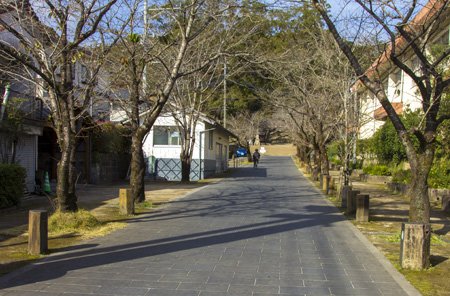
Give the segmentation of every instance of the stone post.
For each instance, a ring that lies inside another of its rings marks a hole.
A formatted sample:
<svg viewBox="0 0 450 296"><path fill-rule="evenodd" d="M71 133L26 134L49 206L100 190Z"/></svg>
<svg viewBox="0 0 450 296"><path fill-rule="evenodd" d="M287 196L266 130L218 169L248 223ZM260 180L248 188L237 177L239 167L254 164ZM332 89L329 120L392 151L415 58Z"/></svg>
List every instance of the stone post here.
<svg viewBox="0 0 450 296"><path fill-rule="evenodd" d="M351 190L353 191L349 191L347 203L347 213L350 214L354 213L356 210L356 203L357 195L361 193L360 192L359 190Z"/></svg>
<svg viewBox="0 0 450 296"><path fill-rule="evenodd" d="M429 267L430 263L430 249L431 229L431 225L426 223L402 223L400 254L400 264L402 268L409 269L425 269Z"/></svg>
<svg viewBox="0 0 450 296"><path fill-rule="evenodd" d="M359 194L358 193L356 200L356 221L359 222L369 222L369 195Z"/></svg>
<svg viewBox="0 0 450 296"><path fill-rule="evenodd" d="M119 200L119 213L123 215L133 215L134 213L134 201L133 196L132 189L120 189Z"/></svg>
<svg viewBox="0 0 450 296"><path fill-rule="evenodd" d="M350 191L352 190L352 186L351 186L346 185L342 186L342 194L341 199L342 197L341 203L341 207L343 208L347 208L347 203L349 192Z"/></svg>
<svg viewBox="0 0 450 296"><path fill-rule="evenodd" d="M319 184L320 187L318 188L323 188L324 174L322 173L320 173L320 180L319 178L320 186Z"/></svg>
<svg viewBox="0 0 450 296"><path fill-rule="evenodd" d="M29 254L34 255L38 255L44 253L48 251L48 216L47 211L43 210L29 210L29 227L28 246L28 250Z"/></svg>

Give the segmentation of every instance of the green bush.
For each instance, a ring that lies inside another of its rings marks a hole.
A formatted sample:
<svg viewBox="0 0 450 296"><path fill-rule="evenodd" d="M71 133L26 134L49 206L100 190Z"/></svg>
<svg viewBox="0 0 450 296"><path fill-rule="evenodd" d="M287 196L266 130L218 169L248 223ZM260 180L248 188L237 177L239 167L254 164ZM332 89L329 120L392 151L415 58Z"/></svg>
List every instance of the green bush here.
<svg viewBox="0 0 450 296"><path fill-rule="evenodd" d="M24 186L26 175L26 169L21 166L17 164L0 164L0 208L4 208L13 206L19 204L20 200L23 195Z"/></svg>
<svg viewBox="0 0 450 296"><path fill-rule="evenodd" d="M386 176L390 176L391 174L390 170L387 166L377 165L370 165L363 168L363 174L376 175Z"/></svg>
<svg viewBox="0 0 450 296"><path fill-rule="evenodd" d="M332 159L332 160L335 165L342 165L342 160L335 158Z"/></svg>
<svg viewBox="0 0 450 296"><path fill-rule="evenodd" d="M406 152L391 121L387 120L381 128L377 130L373 136L369 141L370 150L376 155L380 164L397 164L407 160ZM421 115L420 111L410 112L412 111L407 111L403 114L399 116L407 129L418 126L423 115ZM411 136L414 148L418 151L419 147L418 139L413 134Z"/></svg>
<svg viewBox="0 0 450 296"><path fill-rule="evenodd" d="M411 181L411 171L410 169L406 170L400 169L399 170L395 170L392 175L393 177L393 178L392 182L397 183L410 183Z"/></svg>
<svg viewBox="0 0 450 296"><path fill-rule="evenodd" d="M349 168L352 169L362 169L363 165L363 161L362 160L358 161L360 160L356 161L356 162L354 165L352 161L349 162Z"/></svg>
<svg viewBox="0 0 450 296"><path fill-rule="evenodd" d="M431 188L436 188L441 189L446 188L450 188L450 178L449 174L450 166L450 161L446 159L435 159L435 160L429 174L428 179L428 186Z"/></svg>

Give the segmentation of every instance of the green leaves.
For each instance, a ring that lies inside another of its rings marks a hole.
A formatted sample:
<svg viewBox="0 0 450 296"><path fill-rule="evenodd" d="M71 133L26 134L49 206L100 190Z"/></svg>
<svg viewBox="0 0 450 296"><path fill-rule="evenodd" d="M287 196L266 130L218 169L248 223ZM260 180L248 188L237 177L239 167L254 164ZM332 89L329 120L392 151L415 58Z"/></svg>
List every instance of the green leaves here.
<svg viewBox="0 0 450 296"><path fill-rule="evenodd" d="M127 37L127 40L132 43L136 44L140 42L141 40L141 36L138 34L134 33L130 33Z"/></svg>

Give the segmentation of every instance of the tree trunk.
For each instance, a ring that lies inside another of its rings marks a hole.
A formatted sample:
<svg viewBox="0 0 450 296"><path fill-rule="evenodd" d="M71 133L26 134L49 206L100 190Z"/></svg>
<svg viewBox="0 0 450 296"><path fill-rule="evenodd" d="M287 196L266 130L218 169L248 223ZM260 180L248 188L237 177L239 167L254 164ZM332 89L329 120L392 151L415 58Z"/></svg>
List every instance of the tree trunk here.
<svg viewBox="0 0 450 296"><path fill-rule="evenodd" d="M181 181L184 182L189 182L190 180L191 162L191 158L183 154L180 158L181 160L181 170L182 176Z"/></svg>
<svg viewBox="0 0 450 296"><path fill-rule="evenodd" d="M69 211L73 211L74 212L78 210L77 202L76 189L76 185L78 177L76 173L76 152L77 142L74 136L71 136L72 139L71 148L69 155L69 166L68 173L69 171L68 180L68 191L67 195L66 202L70 207Z"/></svg>
<svg viewBox="0 0 450 296"><path fill-rule="evenodd" d="M321 166L321 173L325 175L329 175L329 163L327 154L327 150L324 144L321 144L320 147Z"/></svg>
<svg viewBox="0 0 450 296"><path fill-rule="evenodd" d="M430 203L428 193L428 176L431 169L434 156L434 144L426 144L425 149L421 149L420 153L417 157L420 161L410 161L412 176L410 187L408 194L410 198L410 209L409 218L410 222L430 223Z"/></svg>
<svg viewBox="0 0 450 296"><path fill-rule="evenodd" d="M135 200L135 203L139 203L145 201L145 185L144 181L145 173L145 166L144 155L142 145L142 141L143 139L135 134L132 136L131 155L132 156L131 161L130 184L133 191L134 196Z"/></svg>
<svg viewBox="0 0 450 296"><path fill-rule="evenodd" d="M63 122L60 124L64 127L61 129L65 132L58 133L58 141L61 148L61 158L58 163L57 168L57 186L56 190L58 201L59 211L63 212L76 211L77 209L77 204L76 197L69 191L69 187L70 181L69 181L71 165L70 163L71 159L71 154L73 149L72 144L70 137L70 129L67 122Z"/></svg>
<svg viewBox="0 0 450 296"><path fill-rule="evenodd" d="M248 162L252 162L253 160L253 154L250 149L250 145L248 143L246 146L247 156Z"/></svg>

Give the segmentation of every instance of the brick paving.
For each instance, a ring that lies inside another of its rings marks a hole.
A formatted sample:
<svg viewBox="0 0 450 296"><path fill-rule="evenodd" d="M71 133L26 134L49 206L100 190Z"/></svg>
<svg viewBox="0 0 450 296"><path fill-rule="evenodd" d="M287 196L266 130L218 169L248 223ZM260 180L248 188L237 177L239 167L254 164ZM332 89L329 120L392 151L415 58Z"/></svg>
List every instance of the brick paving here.
<svg viewBox="0 0 450 296"><path fill-rule="evenodd" d="M290 157L263 157L258 169L247 167L241 168L237 173L149 213L132 219L127 227L104 237L89 240L8 275L0 278L0 296L7 295L131 295L185 296L260 295L396 295L420 295L355 228L325 198L297 169Z"/></svg>

